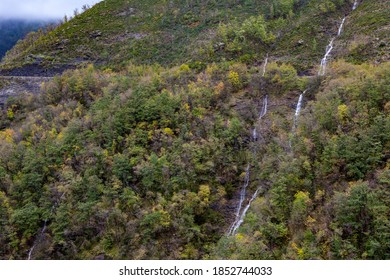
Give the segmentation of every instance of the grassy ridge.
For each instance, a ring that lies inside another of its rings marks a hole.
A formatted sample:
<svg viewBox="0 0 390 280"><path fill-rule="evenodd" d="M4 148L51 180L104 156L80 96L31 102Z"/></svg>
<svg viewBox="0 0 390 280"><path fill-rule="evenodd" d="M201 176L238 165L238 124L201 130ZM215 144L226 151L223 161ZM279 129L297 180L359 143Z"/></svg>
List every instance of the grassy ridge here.
<svg viewBox="0 0 390 280"><path fill-rule="evenodd" d="M135 1L111 0L102 2L43 36L10 52L3 62L3 67L13 67L37 61L47 66L58 63L79 64L84 61L107 65L115 68L129 61L137 63L155 63L172 65L187 62L203 62L220 61L224 59L239 59L244 62L251 63L261 60L267 52L280 60L292 62L301 71L306 71L318 63L331 36L337 32L337 27L343 16L350 13L352 5L349 1L334 1L336 4L328 5L314 1L296 1L289 11L277 14L271 6L270 1L195 1L183 3L179 1ZM366 49L365 58L371 60L385 58L387 47L388 4L376 0L369 3L363 2L357 11L348 18L340 49L344 51L343 55L353 59L362 48ZM263 15L266 20L267 29L277 37L274 44L261 47L255 43L249 45L239 54L232 56L223 52L216 52L215 47L217 34L221 24L241 23L251 16ZM381 52L369 52L369 43L363 43L361 38L354 38L354 28L362 29L361 36L366 36L364 40L372 41L378 39L378 45L383 44ZM342 44L347 45L352 42L353 47L343 48Z"/></svg>

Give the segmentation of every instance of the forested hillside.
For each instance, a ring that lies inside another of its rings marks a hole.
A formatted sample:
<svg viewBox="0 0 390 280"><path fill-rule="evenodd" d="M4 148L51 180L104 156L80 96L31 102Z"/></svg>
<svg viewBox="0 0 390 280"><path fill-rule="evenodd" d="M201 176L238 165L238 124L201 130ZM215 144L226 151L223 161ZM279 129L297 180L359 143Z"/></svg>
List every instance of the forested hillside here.
<svg viewBox="0 0 390 280"><path fill-rule="evenodd" d="M4 70L61 67L72 68L42 84L40 94L15 95L7 99L0 116L0 258L5 259L390 259L390 122L389 3L381 0L305 0L159 1L105 0L48 33L30 35L7 54L1 65ZM0 80L0 88L7 86L7 80Z"/></svg>

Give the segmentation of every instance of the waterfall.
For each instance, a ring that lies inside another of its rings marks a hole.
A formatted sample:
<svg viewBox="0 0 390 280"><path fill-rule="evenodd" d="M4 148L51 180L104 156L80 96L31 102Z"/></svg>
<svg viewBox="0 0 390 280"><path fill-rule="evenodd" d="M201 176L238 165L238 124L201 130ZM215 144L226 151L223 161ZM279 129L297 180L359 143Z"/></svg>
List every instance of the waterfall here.
<svg viewBox="0 0 390 280"><path fill-rule="evenodd" d="M298 124L298 119L302 106L303 98L304 94L308 91L306 90L301 94L300 94L297 104L295 113L294 118L293 129L292 127L293 132L294 132Z"/></svg>
<svg viewBox="0 0 390 280"><path fill-rule="evenodd" d="M246 196L246 190L249 185L250 177L250 164L249 162L245 170L245 176L244 183L241 189L240 194L239 202L236 210L235 217L234 221L227 232L227 236L235 235L238 229L242 223L248 210L249 210L251 204L257 195L259 190L258 188L242 211L243 204ZM263 117L267 114L268 106L268 95L265 95L263 99L263 103L260 111L258 121L257 119L257 124L259 124ZM257 141L258 137L258 134L256 126L252 130L252 141ZM263 71L263 77L266 71L266 67L268 63L268 53L264 62ZM256 148L254 148L252 152L254 156L256 154Z"/></svg>
<svg viewBox="0 0 390 280"><path fill-rule="evenodd" d="M358 0L355 0L354 5L353 3L352 11L356 9L358 5Z"/></svg>
<svg viewBox="0 0 390 280"><path fill-rule="evenodd" d="M31 258L35 248L39 243L43 237L46 231L49 218L47 218L44 220L44 224L42 228L32 246L29 251L27 260L31 260ZM61 199L64 197L65 193L64 192L58 200L54 203L50 211L49 217L50 216L53 214Z"/></svg>
<svg viewBox="0 0 390 280"><path fill-rule="evenodd" d="M318 76L322 76L325 75L328 59L332 51L334 46L333 46L335 39L341 35L343 30L347 15L346 17L345 15L341 22L338 29L337 35L331 39L329 43L326 47L325 55L324 56L321 60L320 67L318 72ZM292 129L292 133L294 133L296 128L297 128L298 122L298 118L301 110L303 97L305 93L308 90L305 90L299 97L294 117L294 121ZM355 0L354 5L353 3L352 11L356 9L358 5L358 0ZM289 140L289 146L291 150L291 140Z"/></svg>
<svg viewBox="0 0 390 280"><path fill-rule="evenodd" d="M235 219L233 223L229 229L227 235L230 236L235 235L238 229L242 223L248 210L249 210L251 204L257 195L259 188L251 198L248 203L242 211L242 206L245 199L246 194L246 190L249 184L250 174L250 164L248 164L245 171L245 175L244 184L240 192L240 197L237 209L235 215ZM268 107L268 95L266 95L263 100L262 108L260 112L258 122L266 115ZM253 141L257 141L258 135L256 127L254 127L252 131L252 135Z"/></svg>
<svg viewBox="0 0 390 280"><path fill-rule="evenodd" d="M292 128L292 134L295 135L295 131L298 125L298 119L302 106L303 97L307 90L306 90L301 94L300 94L296 107L296 108L294 116L294 120ZM292 142L289 138L288 145L291 152L292 146Z"/></svg>
<svg viewBox="0 0 390 280"><path fill-rule="evenodd" d="M259 187L252 196L249 202L240 215L238 220L233 227L230 234L228 235L235 235L240 226L243 222L247 212L249 209L251 205L251 204L255 198L256 198L259 191Z"/></svg>
<svg viewBox="0 0 390 280"><path fill-rule="evenodd" d="M246 174L245 175L244 184L240 192L240 197L238 206L236 212L235 216L235 220L231 226L228 232L228 236L232 235L234 229L240 218L241 209L246 195L246 190L249 184L250 172L250 164L248 164L245 170Z"/></svg>
<svg viewBox="0 0 390 280"><path fill-rule="evenodd" d="M44 225L37 238L34 242L33 246L30 249L28 255L28 260L31 260L32 254L36 246L40 241L44 235L45 231L46 231L48 219L45 219L44 224Z"/></svg>
<svg viewBox="0 0 390 280"><path fill-rule="evenodd" d="M296 108L295 117L299 117L298 116L301 110L303 95L305 93L301 93L303 94L300 94Z"/></svg>
<svg viewBox="0 0 390 280"><path fill-rule="evenodd" d="M268 53L267 53L265 61L263 67L263 72L262 76L264 77L266 72L266 68L268 63Z"/></svg>
<svg viewBox="0 0 390 280"><path fill-rule="evenodd" d="M268 102L268 95L267 95L263 98L263 102L260 113L259 112L259 117L256 125L259 126L260 126L261 121L264 116L265 116L267 112ZM256 126L255 125L252 132L253 140L256 141L258 140L258 135ZM256 148L255 146L254 154L256 154Z"/></svg>
<svg viewBox="0 0 390 280"><path fill-rule="evenodd" d="M340 26L338 30L337 36L340 36L342 31L342 30L346 17L344 17Z"/></svg>
<svg viewBox="0 0 390 280"><path fill-rule="evenodd" d="M319 70L318 75L321 76L325 75L328 58L330 56L331 52L333 49L333 45L335 38L341 35L342 31L346 19L346 15L342 20L340 26L339 25L337 36L332 38L326 48L326 51L324 56L321 61ZM353 5L352 10L352 11L356 9L358 5L358 1L356 0L355 1Z"/></svg>
<svg viewBox="0 0 390 280"><path fill-rule="evenodd" d="M26 260L31 260L32 253L35 248L36 245L34 241L34 244L29 251L28 255L28 259Z"/></svg>
<svg viewBox="0 0 390 280"><path fill-rule="evenodd" d="M333 43L335 38L332 38L329 44L327 45L325 54L321 61L320 68L319 72L318 73L319 76L323 76L325 74L327 63L328 57L330 54L333 48Z"/></svg>
<svg viewBox="0 0 390 280"><path fill-rule="evenodd" d="M258 139L257 134L257 130L258 129L254 128L253 127L252 134L253 141L257 141L257 137Z"/></svg>
<svg viewBox="0 0 390 280"><path fill-rule="evenodd" d="M266 95L263 100L263 105L261 111L259 115L259 120L260 120L265 116L267 112L268 102L268 95Z"/></svg>

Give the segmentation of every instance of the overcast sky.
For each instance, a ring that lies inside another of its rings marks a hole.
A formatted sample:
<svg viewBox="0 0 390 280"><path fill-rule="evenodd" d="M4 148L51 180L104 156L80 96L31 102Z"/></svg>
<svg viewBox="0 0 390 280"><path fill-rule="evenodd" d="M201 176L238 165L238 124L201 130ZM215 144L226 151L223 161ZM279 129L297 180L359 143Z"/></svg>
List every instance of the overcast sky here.
<svg viewBox="0 0 390 280"><path fill-rule="evenodd" d="M65 14L69 16L73 14L73 12L76 8L80 9L84 4L92 5L102 0L0 0L0 18L8 18L29 19L53 19L62 18Z"/></svg>

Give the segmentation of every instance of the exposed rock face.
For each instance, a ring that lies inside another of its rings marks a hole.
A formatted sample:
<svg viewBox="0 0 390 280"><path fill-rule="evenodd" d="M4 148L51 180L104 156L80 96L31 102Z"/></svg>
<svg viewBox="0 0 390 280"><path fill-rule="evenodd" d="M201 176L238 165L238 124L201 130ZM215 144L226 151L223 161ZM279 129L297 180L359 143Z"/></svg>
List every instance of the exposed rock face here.
<svg viewBox="0 0 390 280"><path fill-rule="evenodd" d="M3 107L6 101L9 97L16 96L29 93L36 94L40 93L42 83L50 81L55 75L61 75L65 71L69 69L75 69L77 64L59 64L48 67L41 65L37 61L37 63L28 64L21 67L9 69L0 69L0 107Z"/></svg>
<svg viewBox="0 0 390 280"><path fill-rule="evenodd" d="M22 94L32 93L33 94L39 94L40 92L42 83L49 81L52 77L47 77L15 76L0 76L0 107L4 106L5 103L8 98L14 96L18 96Z"/></svg>
<svg viewBox="0 0 390 280"><path fill-rule="evenodd" d="M0 69L0 77L3 76L11 76L34 77L52 77L57 75L61 75L64 71L68 69L72 69L76 68L76 65L64 64L60 64L49 67L47 67L43 66L38 63L33 63L35 64L30 64L22 66L23 67L8 69Z"/></svg>
<svg viewBox="0 0 390 280"><path fill-rule="evenodd" d="M134 16L136 12L136 10L135 9L130 7L129 9L128 7L128 9L117 14L117 16Z"/></svg>

